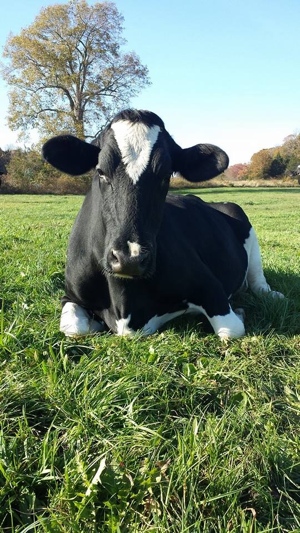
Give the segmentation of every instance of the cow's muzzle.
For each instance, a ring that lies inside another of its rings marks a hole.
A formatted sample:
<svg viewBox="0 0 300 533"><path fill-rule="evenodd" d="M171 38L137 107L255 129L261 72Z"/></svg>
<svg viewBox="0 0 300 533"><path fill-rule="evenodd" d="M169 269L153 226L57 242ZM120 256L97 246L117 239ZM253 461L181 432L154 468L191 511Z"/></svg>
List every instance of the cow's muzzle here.
<svg viewBox="0 0 300 533"><path fill-rule="evenodd" d="M111 274L117 277L128 278L139 278L148 277L149 272L149 268L151 261L151 253L147 250L142 250L138 253L132 254L126 253L120 250L112 249L109 254L108 260L109 270Z"/></svg>

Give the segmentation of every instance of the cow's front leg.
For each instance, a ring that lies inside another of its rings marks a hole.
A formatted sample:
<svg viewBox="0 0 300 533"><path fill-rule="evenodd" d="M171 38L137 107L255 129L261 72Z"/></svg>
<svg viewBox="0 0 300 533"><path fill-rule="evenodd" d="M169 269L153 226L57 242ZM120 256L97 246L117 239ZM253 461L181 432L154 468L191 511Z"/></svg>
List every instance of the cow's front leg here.
<svg viewBox="0 0 300 533"><path fill-rule="evenodd" d="M104 323L96 321L92 318L86 310L77 304L72 302L66 302L62 310L60 322L60 331L64 333L67 337L73 337L96 333L104 330Z"/></svg>
<svg viewBox="0 0 300 533"><path fill-rule="evenodd" d="M212 312L209 313L204 307L191 303L188 304L189 312L193 313L197 313L204 314L210 323L215 333L223 340L234 338L239 338L245 334L244 319L244 314L241 309L236 311L238 312L234 312L228 302L227 311L225 314L212 314Z"/></svg>
<svg viewBox="0 0 300 533"><path fill-rule="evenodd" d="M116 331L118 335L125 336L133 336L136 334L144 336L150 335L154 333L167 323L177 317L182 315L186 312L185 308L174 312L166 313L160 315L156 314L151 318L141 327L137 329L132 329L130 326L131 318L131 314L126 318L121 319L116 321Z"/></svg>
<svg viewBox="0 0 300 533"><path fill-rule="evenodd" d="M243 319L243 315L239 313L234 312L229 305L229 313L225 315L218 315L210 317L206 315L214 330L217 335L223 340L233 338L239 338L245 334L245 329Z"/></svg>

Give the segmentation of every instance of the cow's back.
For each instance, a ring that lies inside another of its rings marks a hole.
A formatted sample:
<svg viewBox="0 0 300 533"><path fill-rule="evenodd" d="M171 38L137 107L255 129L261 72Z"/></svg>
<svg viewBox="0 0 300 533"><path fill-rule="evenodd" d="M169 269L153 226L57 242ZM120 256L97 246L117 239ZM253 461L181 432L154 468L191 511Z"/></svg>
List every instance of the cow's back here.
<svg viewBox="0 0 300 533"><path fill-rule="evenodd" d="M181 196L170 194L166 198L165 213L157 241L158 247L157 267L156 278L159 285L164 286L173 291L176 287L183 295L195 286L195 280L202 277L204 279L211 274L219 280L228 295L239 289L243 282L247 268L247 256L244 244L249 235L251 225L246 215L238 205L230 203L207 203L193 195ZM232 264L236 265L234 270L232 270Z"/></svg>

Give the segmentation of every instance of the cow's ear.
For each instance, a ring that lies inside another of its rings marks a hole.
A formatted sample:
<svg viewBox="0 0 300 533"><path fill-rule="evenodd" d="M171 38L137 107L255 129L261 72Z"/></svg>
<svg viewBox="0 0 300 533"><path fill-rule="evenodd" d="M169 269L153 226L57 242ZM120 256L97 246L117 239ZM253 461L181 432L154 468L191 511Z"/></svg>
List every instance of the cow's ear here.
<svg viewBox="0 0 300 533"><path fill-rule="evenodd" d="M198 182L210 179L220 174L228 167L229 159L226 153L217 146L209 144L199 144L192 147L184 149L176 150L175 165L174 171L180 173L186 180L193 182Z"/></svg>
<svg viewBox="0 0 300 533"><path fill-rule="evenodd" d="M70 135L62 135L51 138L43 145L42 152L44 159L57 169L65 173L73 175L80 175L85 173L97 166L100 148Z"/></svg>

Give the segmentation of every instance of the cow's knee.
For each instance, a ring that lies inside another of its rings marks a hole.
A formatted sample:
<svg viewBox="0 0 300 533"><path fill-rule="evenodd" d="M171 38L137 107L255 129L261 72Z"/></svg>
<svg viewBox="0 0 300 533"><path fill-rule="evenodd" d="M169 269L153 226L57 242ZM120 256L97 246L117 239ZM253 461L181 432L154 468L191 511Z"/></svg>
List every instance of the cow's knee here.
<svg viewBox="0 0 300 533"><path fill-rule="evenodd" d="M237 338L243 336L245 332L244 322L245 314L243 309L237 309L235 313L229 305L229 312L224 315L218 315L210 316L203 307L190 303L188 305L188 312L193 313L197 312L198 313L204 314L210 323L214 331L222 340L232 338Z"/></svg>
<svg viewBox="0 0 300 533"><path fill-rule="evenodd" d="M235 313L231 308L230 311L227 315L223 315L215 316L209 319L212 326L216 334L223 340L242 337L245 333L244 318L244 314L243 310L239 310Z"/></svg>
<svg viewBox="0 0 300 533"><path fill-rule="evenodd" d="M67 302L64 306L62 310L60 322L60 331L63 332L66 336L71 337L81 336L98 332L103 331L104 327L103 323L93 320L85 309L84 309L77 304L72 302Z"/></svg>

